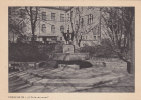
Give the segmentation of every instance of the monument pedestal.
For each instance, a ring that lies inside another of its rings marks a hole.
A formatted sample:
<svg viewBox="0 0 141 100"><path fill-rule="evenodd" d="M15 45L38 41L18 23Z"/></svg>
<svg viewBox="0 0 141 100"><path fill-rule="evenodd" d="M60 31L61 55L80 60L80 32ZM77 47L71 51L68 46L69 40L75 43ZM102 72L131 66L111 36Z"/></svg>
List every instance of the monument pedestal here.
<svg viewBox="0 0 141 100"><path fill-rule="evenodd" d="M55 53L54 56L54 60L68 61L73 61L80 60L84 60L89 59L89 53L75 53L75 46L70 44L64 44L62 50L63 48L62 52L63 51L62 53Z"/></svg>
<svg viewBox="0 0 141 100"><path fill-rule="evenodd" d="M63 45L63 53L70 53L70 54L74 53L75 47L76 46L72 45L66 44L67 45Z"/></svg>

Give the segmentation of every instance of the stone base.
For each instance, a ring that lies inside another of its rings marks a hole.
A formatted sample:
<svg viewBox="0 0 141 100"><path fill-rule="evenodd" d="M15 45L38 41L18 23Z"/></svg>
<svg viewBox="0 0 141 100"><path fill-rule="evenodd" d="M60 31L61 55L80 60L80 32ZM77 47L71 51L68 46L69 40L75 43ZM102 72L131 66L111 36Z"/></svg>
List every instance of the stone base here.
<svg viewBox="0 0 141 100"><path fill-rule="evenodd" d="M75 64L71 65L63 64L58 64L58 68L64 70L75 70L73 71L78 70L80 69L80 66Z"/></svg>
<svg viewBox="0 0 141 100"><path fill-rule="evenodd" d="M63 53L74 53L74 45L63 45Z"/></svg>
<svg viewBox="0 0 141 100"><path fill-rule="evenodd" d="M70 69L75 70L79 70L80 68L80 66L75 64L71 65L67 65L67 68Z"/></svg>
<svg viewBox="0 0 141 100"><path fill-rule="evenodd" d="M64 53L55 53L54 56L54 58L52 59L57 60L68 61L81 60L88 60L89 58L89 53L74 53L70 54Z"/></svg>

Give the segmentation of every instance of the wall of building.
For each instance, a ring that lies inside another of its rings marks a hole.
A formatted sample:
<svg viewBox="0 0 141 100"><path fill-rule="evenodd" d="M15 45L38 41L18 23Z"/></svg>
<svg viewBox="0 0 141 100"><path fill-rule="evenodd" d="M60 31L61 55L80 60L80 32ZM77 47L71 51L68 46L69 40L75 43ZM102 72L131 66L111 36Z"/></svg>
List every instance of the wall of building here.
<svg viewBox="0 0 141 100"><path fill-rule="evenodd" d="M58 9L57 9L46 7L40 7L39 10L38 15L38 19L36 23L35 35L37 35L37 37L48 36L56 36L58 41L60 40L64 41L64 39L61 32L60 27L63 26L64 28L64 32L66 32L69 27L69 32L72 32L72 29L70 20L71 14L72 16L72 18L73 28L76 32L77 26L78 23L80 26L78 33L74 33L77 34L79 38L82 36L82 39L81 46L87 45L100 44L101 36L102 36L100 33L100 8L96 7L71 7L73 8L67 11ZM26 24L26 28L24 30L23 34L24 34L30 37L32 36L31 30L31 26L30 17L27 15L25 15L25 18L23 22ZM51 13L55 13L55 20L52 20L51 17ZM63 14L64 16L64 21L61 21L60 19L60 15ZM55 29L55 30L54 34L51 30L51 26L54 25ZM43 39L41 38L37 38L37 41L43 41ZM45 19L41 18L43 17L43 11L45 15ZM74 39L74 43L76 46L76 39ZM26 9L23 7L19 8L22 9ZM82 23L82 18L83 20L83 26ZM43 24L44 26L44 32L43 29ZM78 10L79 8L79 12Z"/></svg>
<svg viewBox="0 0 141 100"><path fill-rule="evenodd" d="M36 23L35 35L37 35L37 37L50 36L56 36L58 41L60 40L64 41L62 34L60 30L61 25L62 26L64 27L64 32L65 30L65 19L66 21L65 16L65 12L64 10L54 9L52 7L52 9L45 7L41 7L40 9L39 7L38 15L38 19ZM32 36L31 32L31 28L30 19L28 15L27 14L25 21L27 26L26 29L25 33L31 34ZM61 21L60 19L60 15L63 14L64 16L64 21ZM53 19L55 20L51 19L51 14L54 13L55 15L55 19ZM53 33L51 30L52 25L54 25L55 29L55 30ZM37 41L42 41L42 38L37 38ZM45 16L44 18L46 19L44 19L41 17L43 17L42 13L44 12Z"/></svg>
<svg viewBox="0 0 141 100"><path fill-rule="evenodd" d="M82 39L81 46L90 45L96 44L100 44L101 37L100 30L100 8L92 7L73 7L70 11L66 12L71 15L72 13L72 19L73 27L75 28L73 28L76 32L77 28L77 24L78 24L80 28L79 29L78 33L77 33L79 36L79 38L82 34ZM69 25L69 29L72 30L72 28L70 22L66 23Z"/></svg>
<svg viewBox="0 0 141 100"><path fill-rule="evenodd" d="M36 34L38 36L58 36L58 39L59 41L61 36L62 38L62 32L61 34L60 28L62 25L65 29L65 11L61 10L54 9L44 8L40 8L39 14L39 18L38 23ZM42 19L42 15L43 11L46 15L46 19L44 20ZM52 20L51 17L51 13L54 13L55 15L55 20ZM63 14L64 16L64 21L60 21L60 15ZM52 25L54 25L55 29L55 30L54 34L51 30ZM43 29L42 26L44 24L46 28L45 27L45 31L41 30Z"/></svg>

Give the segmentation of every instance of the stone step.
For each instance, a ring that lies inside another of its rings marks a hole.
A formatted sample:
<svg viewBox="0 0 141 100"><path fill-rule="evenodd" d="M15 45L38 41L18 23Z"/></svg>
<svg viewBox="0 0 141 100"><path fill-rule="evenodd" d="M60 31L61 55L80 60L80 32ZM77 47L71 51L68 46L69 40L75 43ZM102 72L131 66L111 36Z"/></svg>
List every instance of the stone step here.
<svg viewBox="0 0 141 100"><path fill-rule="evenodd" d="M14 92L18 90L23 89L30 86L31 85L26 83L28 82L23 81L22 78L14 78L17 76L13 77L13 80L9 80L9 92Z"/></svg>
<svg viewBox="0 0 141 100"><path fill-rule="evenodd" d="M22 81L18 81L8 85L11 87L16 87L26 83L27 82L20 80Z"/></svg>
<svg viewBox="0 0 141 100"><path fill-rule="evenodd" d="M28 84L22 84L20 85L15 87L9 88L9 92L16 92L23 89L28 88L32 85Z"/></svg>
<svg viewBox="0 0 141 100"><path fill-rule="evenodd" d="M58 68L59 69L56 69L48 71L34 72L30 72L30 74L36 77L45 78L51 79L60 78L64 78L69 79L70 78L74 79L78 78L76 79L83 78L88 78L100 76L106 75L111 73L111 71L105 70L106 71L101 71L101 72L96 70L93 68L86 69L82 70L84 69L80 70L67 70L69 69L65 70L62 70Z"/></svg>
<svg viewBox="0 0 141 100"><path fill-rule="evenodd" d="M125 75L119 75L109 74L111 75L106 75L93 78L83 79L84 78L80 79L43 79L35 77L32 78L27 80L26 81L30 84L37 86L43 86L41 85L46 86L54 86L59 87L66 86L81 87L87 87L95 85L99 85L107 83L111 83L112 84L118 81L115 80L119 80L118 79L123 77Z"/></svg>
<svg viewBox="0 0 141 100"><path fill-rule="evenodd" d="M16 75L16 74L20 72L11 72L13 73L9 73L9 77L12 76Z"/></svg>
<svg viewBox="0 0 141 100"><path fill-rule="evenodd" d="M81 90L86 89L87 89L103 85L111 85L117 83L120 78L124 77L124 75L122 74L116 74L113 73L109 74L100 76L102 75L100 75L96 77L87 78L83 78L83 75L82 77L81 75L82 78L65 78L44 79L37 77L28 77L25 75L27 77L21 76L20 79L22 79L22 82L16 82L14 86L10 85L10 87L13 87L9 89L12 91L20 91L24 90L25 91L27 90L31 92L33 91L29 89L33 87L39 87L43 86L45 88L40 89L40 91L49 92L72 92ZM27 86L28 88L28 89L26 88Z"/></svg>
<svg viewBox="0 0 141 100"><path fill-rule="evenodd" d="M34 76L46 79L60 79L58 78L63 79L86 79L91 78L98 77L106 75L109 75L111 73L109 72L105 72L101 73L88 73L90 74L84 73L76 74L74 73L70 74L60 73L52 75L48 74L41 74L43 73L39 74L31 74Z"/></svg>
<svg viewBox="0 0 141 100"><path fill-rule="evenodd" d="M20 84L18 83L23 82L21 78L19 78L15 80L10 80L9 82L9 86L14 86L16 84Z"/></svg>
<svg viewBox="0 0 141 100"><path fill-rule="evenodd" d="M58 69L51 70L49 71L45 69L39 69L34 71L22 72L16 74L15 77L10 77L11 82L9 86L10 86L11 91L23 91L21 90L27 91L34 92L35 89L32 87L38 87L36 88L43 87L45 87L39 90L39 91L48 92L70 92L77 91L90 88L108 84L109 85L117 83L120 78L124 77L124 74L119 73L119 74L112 73L111 71L107 70L102 70L94 68L83 69L70 71L65 70L61 70L57 68ZM28 87L29 85L29 88L26 88L26 86ZM30 90L31 89L33 90Z"/></svg>

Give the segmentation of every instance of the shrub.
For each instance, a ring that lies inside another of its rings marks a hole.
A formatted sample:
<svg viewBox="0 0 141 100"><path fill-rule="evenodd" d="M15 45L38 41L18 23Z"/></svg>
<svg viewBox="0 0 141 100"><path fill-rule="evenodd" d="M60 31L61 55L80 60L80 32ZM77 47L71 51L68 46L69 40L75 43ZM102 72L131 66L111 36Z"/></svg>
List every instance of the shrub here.
<svg viewBox="0 0 141 100"><path fill-rule="evenodd" d="M41 46L41 44L37 44L36 42L35 44L29 43L31 44L25 43L9 43L9 61L19 61L23 62L26 61L30 62L34 61L32 62L36 61L47 60L49 59L49 52L50 54L53 50L53 48L54 47L45 45Z"/></svg>
<svg viewBox="0 0 141 100"><path fill-rule="evenodd" d="M111 47L108 45L110 42L109 40L105 39L104 38L101 42L101 45L89 46L82 47L80 52L89 52L91 57L95 57L93 56L98 57L105 57L103 58L108 57L115 57L115 56L114 52L113 52Z"/></svg>

